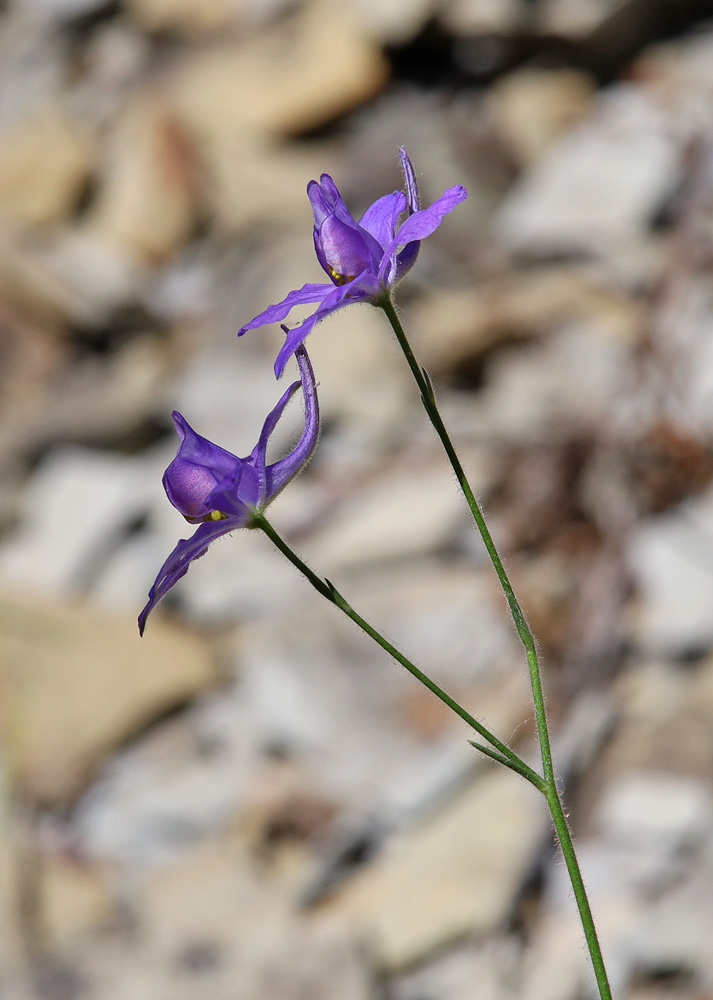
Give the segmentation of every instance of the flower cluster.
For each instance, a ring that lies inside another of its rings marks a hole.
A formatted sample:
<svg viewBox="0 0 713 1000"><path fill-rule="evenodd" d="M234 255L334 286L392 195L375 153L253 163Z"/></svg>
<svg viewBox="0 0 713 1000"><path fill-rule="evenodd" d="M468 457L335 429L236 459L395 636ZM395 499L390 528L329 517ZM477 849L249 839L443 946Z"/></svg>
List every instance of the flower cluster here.
<svg viewBox="0 0 713 1000"><path fill-rule="evenodd" d="M315 312L292 330L282 326L287 338L275 361L275 374L280 377L288 360L295 355L301 379L290 386L266 419L257 444L248 457L239 458L197 434L181 414L174 412L173 417L179 439L178 453L164 474L163 483L168 498L190 523L200 525L190 539L181 539L162 567L149 593L149 600L139 617L139 630L143 633L149 613L215 539L237 528L247 527L308 461L316 444L319 431L319 412L315 380L303 342L317 322L348 303L367 302L377 305L386 301L393 287L415 263L422 239L433 233L447 213L468 196L461 185L450 188L427 209L421 210L414 171L405 149L400 151L407 192L395 191L375 201L357 222L347 208L332 178L327 173L306 188L314 213L314 241L317 257L331 284L308 284L289 293L280 303L269 307L240 329L240 333L285 319L295 305L319 302ZM293 393L301 384L306 416L301 438L287 456L268 466L266 455L269 438Z"/></svg>
<svg viewBox="0 0 713 1000"><path fill-rule="evenodd" d="M163 484L169 500L190 523L200 525L191 538L180 540L162 567L149 593L149 600L139 616L139 630L142 635L148 616L156 604L187 571L192 561L203 555L212 541L237 528L248 527L255 513L263 510L307 463L316 445L319 431L319 407L313 370L305 349L295 352L301 379L289 387L266 419L255 448L247 458L239 458L196 433L181 414L174 411L173 418L180 442L177 455L164 473ZM304 428L300 439L287 456L268 466L266 456L268 441L292 395L301 384L305 407Z"/></svg>
<svg viewBox="0 0 713 1000"><path fill-rule="evenodd" d="M358 302L378 303L415 263L421 240L433 233L446 215L468 196L465 187L457 185L449 189L427 209L420 210L418 190L412 164L403 147L400 154L406 182L406 194L400 191L385 195L371 205L357 222L347 208L332 178L323 173L319 182L311 181L307 189L314 216L314 245L319 263L330 278L331 284L306 284L300 289L292 291L279 303L270 306L240 329L239 336L252 329L283 320L296 305L318 302L318 307L312 315L290 331L275 363L276 376L281 375L287 362L318 321L349 303ZM405 212L407 217L399 225L399 219Z"/></svg>

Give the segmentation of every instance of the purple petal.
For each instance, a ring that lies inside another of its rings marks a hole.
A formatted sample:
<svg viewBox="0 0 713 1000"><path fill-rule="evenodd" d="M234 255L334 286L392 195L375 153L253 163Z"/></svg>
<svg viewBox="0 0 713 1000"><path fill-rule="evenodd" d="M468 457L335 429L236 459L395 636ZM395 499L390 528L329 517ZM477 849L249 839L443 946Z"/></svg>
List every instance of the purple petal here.
<svg viewBox="0 0 713 1000"><path fill-rule="evenodd" d="M275 373L278 378L282 375L286 363L318 322L345 305L358 301L369 301L379 293L379 284L374 273L365 271L352 282L331 288L330 293L324 297L318 309L300 325L289 331L286 341L277 356L275 364Z"/></svg>
<svg viewBox="0 0 713 1000"><path fill-rule="evenodd" d="M268 500L272 500L280 491L308 461L316 445L319 432L319 407L314 374L307 352L303 346L298 346L294 352L299 366L305 405L305 421L303 433L295 446L289 454L266 469L267 489Z"/></svg>
<svg viewBox="0 0 713 1000"><path fill-rule="evenodd" d="M173 417L180 442L176 457L167 468L163 478L163 485L169 500L188 520L197 523L216 508L211 506L210 495L224 479L239 480L243 465L240 459L197 434L180 413L174 410Z"/></svg>
<svg viewBox="0 0 713 1000"><path fill-rule="evenodd" d="M268 498L266 468L266 452L269 439L287 404L301 383L297 381L290 385L266 419L263 426L258 442L250 456L250 461L257 473L257 484L256 495L254 499L245 495L241 491L241 499L246 503L258 508L262 507Z"/></svg>
<svg viewBox="0 0 713 1000"><path fill-rule="evenodd" d="M398 246L408 244L416 240L421 240L432 234L438 227L445 215L450 212L467 197L466 189L461 185L456 185L448 190L428 208L416 212L407 218L400 227L390 246L385 253L379 273L381 279L390 264L392 255Z"/></svg>
<svg viewBox="0 0 713 1000"><path fill-rule="evenodd" d="M315 250L321 266L336 283L341 283L341 279L353 277L369 266L376 270L381 259L383 248L370 232L360 226L351 215L332 178L327 174L321 174L320 183L312 180L306 188L314 213L314 236Z"/></svg>
<svg viewBox="0 0 713 1000"><path fill-rule="evenodd" d="M359 221L359 225L368 231L378 242L383 249L389 246L394 236L397 221L400 214L406 210L407 200L403 192L393 192L375 201L365 212Z"/></svg>
<svg viewBox="0 0 713 1000"><path fill-rule="evenodd" d="M181 459L198 464L204 464L214 470L218 479L232 472L235 462L239 461L236 456L195 432L186 419L177 411L173 411L172 416L179 439L179 446L177 454Z"/></svg>
<svg viewBox="0 0 713 1000"><path fill-rule="evenodd" d="M384 252L371 235L356 225L347 225L334 214L330 214L324 221L320 227L316 240L316 245L320 262L325 261L327 273L339 284L352 280L365 270L377 270Z"/></svg>
<svg viewBox="0 0 713 1000"><path fill-rule="evenodd" d="M155 606L172 588L179 579L184 576L192 562L204 554L209 544L220 536L245 525L250 518L250 512L246 507L244 513L240 516L202 523L190 539L181 539L161 568L155 581L149 592L149 600L139 616L139 632L143 636L148 616Z"/></svg>
<svg viewBox="0 0 713 1000"><path fill-rule="evenodd" d="M448 190L428 208L416 212L405 220L396 234L397 245L409 243L414 240L421 240L429 236L437 229L445 215L449 213L460 203L467 198L467 190L461 185L456 185Z"/></svg>
<svg viewBox="0 0 713 1000"><path fill-rule="evenodd" d="M293 307L297 305L321 301L324 297L332 292L335 287L331 284L319 284L309 283L296 290L291 291L281 302L270 306L244 326L238 332L238 336L242 336L246 331L285 319Z"/></svg>
<svg viewBox="0 0 713 1000"><path fill-rule="evenodd" d="M406 150L401 146L399 152L406 184L410 214L417 212L420 207L420 202L417 184L412 164Z"/></svg>
<svg viewBox="0 0 713 1000"><path fill-rule="evenodd" d="M320 178L322 194L325 202L329 207L329 214L335 214L342 222L353 227L357 227L356 221L349 210L336 185L331 176L325 173Z"/></svg>
<svg viewBox="0 0 713 1000"><path fill-rule="evenodd" d="M312 180L307 184L307 194L313 211L315 228L318 228L322 223L326 217L334 211L334 203L333 199L328 199L319 182ZM329 175L321 175L324 177Z"/></svg>

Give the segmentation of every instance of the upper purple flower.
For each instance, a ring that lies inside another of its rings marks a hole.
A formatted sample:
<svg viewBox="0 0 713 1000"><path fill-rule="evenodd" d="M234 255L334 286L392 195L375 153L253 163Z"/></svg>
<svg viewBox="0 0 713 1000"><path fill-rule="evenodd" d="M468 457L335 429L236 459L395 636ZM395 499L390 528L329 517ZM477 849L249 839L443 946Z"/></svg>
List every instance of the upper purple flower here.
<svg viewBox="0 0 713 1000"><path fill-rule="evenodd" d="M143 634L148 616L157 603L187 571L191 562L204 554L209 544L220 536L237 528L249 526L254 513L261 512L308 461L316 445L319 429L319 411L314 374L304 346L295 351L301 379L290 386L266 419L257 444L249 456L240 458L214 444L194 431L180 413L174 411L173 416L180 443L176 456L165 472L163 482L168 499L189 522L200 525L190 539L181 539L162 567L149 593L149 600L139 616L139 631ZM287 456L270 465L266 465L266 451L269 438L292 395L301 383L305 402L305 423L301 438Z"/></svg>
<svg viewBox="0 0 713 1000"><path fill-rule="evenodd" d="M239 330L239 336L251 329L283 320L295 305L316 302L320 304L313 314L289 332L275 363L276 376L280 376L287 361L318 321L350 302L377 302L414 264L422 240L436 230L445 216L467 197L465 187L457 185L449 189L427 209L420 210L418 191L412 164L405 150L401 147L400 154L406 182L406 192L393 192L380 198L368 208L357 223L347 208L332 178L322 173L319 183L311 180L307 188L314 215L314 244L319 262L331 280L332 284L306 284L300 289L290 292L280 303L270 306ZM399 224L399 219L405 211L408 216Z"/></svg>

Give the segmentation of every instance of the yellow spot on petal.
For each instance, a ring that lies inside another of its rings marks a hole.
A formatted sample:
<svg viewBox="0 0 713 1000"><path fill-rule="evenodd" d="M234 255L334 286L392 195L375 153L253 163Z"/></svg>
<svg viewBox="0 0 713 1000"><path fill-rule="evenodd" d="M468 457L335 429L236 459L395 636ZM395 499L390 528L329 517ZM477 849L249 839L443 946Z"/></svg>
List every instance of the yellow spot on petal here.
<svg viewBox="0 0 713 1000"><path fill-rule="evenodd" d="M222 512L215 510L206 515L203 519L204 522L211 521L218 521L223 519L227 519L228 515Z"/></svg>
<svg viewBox="0 0 713 1000"><path fill-rule="evenodd" d="M337 271L330 265L328 265L328 269L329 273L337 285L343 285L353 281L356 276L354 275L344 275Z"/></svg>

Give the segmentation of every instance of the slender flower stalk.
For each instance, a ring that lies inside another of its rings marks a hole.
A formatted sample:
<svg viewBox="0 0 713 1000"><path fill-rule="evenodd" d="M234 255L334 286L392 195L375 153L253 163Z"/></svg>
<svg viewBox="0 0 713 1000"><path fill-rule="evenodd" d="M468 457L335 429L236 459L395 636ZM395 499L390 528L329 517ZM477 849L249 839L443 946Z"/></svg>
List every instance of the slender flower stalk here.
<svg viewBox="0 0 713 1000"><path fill-rule="evenodd" d="M611 991L592 914L558 787L552 755L543 689L535 640L515 594L481 510L441 416L430 379L415 357L390 296L384 295L378 304L385 312L420 392L424 409L442 444L490 558L503 591L516 629L525 651L528 665L544 778L544 782L540 789L545 795L573 889L601 999L611 1000Z"/></svg>
<svg viewBox="0 0 713 1000"><path fill-rule="evenodd" d="M331 582L316 575L290 547L269 522L263 513L254 515L252 524L263 531L276 547L305 577L319 594L338 608L362 630L472 728L493 746L489 747L473 742L472 745L489 757L506 766L528 780L542 793L546 795L546 785L541 776L532 769L509 747L499 739L448 694L360 615L339 592Z"/></svg>

